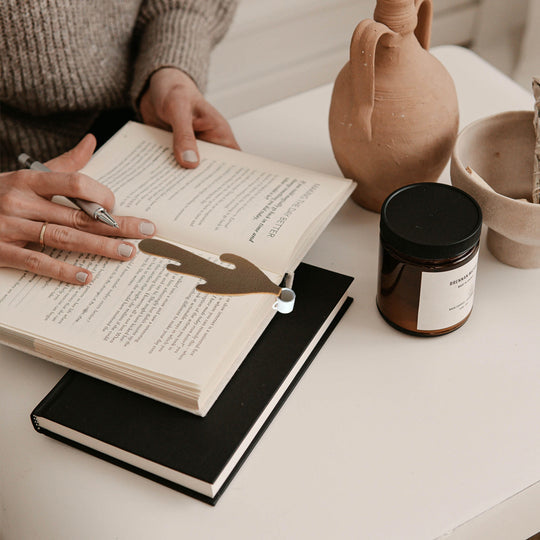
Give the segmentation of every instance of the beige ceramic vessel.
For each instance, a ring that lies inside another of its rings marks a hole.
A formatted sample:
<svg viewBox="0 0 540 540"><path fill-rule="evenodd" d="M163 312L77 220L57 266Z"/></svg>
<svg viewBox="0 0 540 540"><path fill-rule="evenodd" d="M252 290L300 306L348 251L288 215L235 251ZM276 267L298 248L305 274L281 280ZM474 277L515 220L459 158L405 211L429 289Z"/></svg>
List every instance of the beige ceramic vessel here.
<svg viewBox="0 0 540 540"><path fill-rule="evenodd" d="M482 208L484 223L488 226L487 245L492 254L506 264L520 268L540 268L540 204L531 203L535 136L532 111L511 111L481 119L469 125L459 134L451 159L451 180L453 185L462 189L474 197ZM471 168L477 175L468 172L467 167Z"/></svg>
<svg viewBox="0 0 540 540"><path fill-rule="evenodd" d="M450 157L458 129L458 103L454 84L448 72L437 59L428 52L432 17L432 0L377 0L373 20L368 19L359 23L353 34L350 47L350 59L340 72L334 84L329 116L329 129L334 155L344 175L357 181L358 186L352 198L368 210L379 211L385 198L396 189L405 185L421 181L432 182L436 181Z"/></svg>

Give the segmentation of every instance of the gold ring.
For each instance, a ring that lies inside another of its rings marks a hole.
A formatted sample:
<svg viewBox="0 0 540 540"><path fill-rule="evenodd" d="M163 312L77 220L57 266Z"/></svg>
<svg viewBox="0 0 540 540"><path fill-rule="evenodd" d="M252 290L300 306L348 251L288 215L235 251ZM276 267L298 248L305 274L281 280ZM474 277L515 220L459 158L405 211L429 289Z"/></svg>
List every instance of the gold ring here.
<svg viewBox="0 0 540 540"><path fill-rule="evenodd" d="M44 222L41 228L39 237L39 241L40 245L44 247L45 246L44 239L45 231L48 224L47 222Z"/></svg>

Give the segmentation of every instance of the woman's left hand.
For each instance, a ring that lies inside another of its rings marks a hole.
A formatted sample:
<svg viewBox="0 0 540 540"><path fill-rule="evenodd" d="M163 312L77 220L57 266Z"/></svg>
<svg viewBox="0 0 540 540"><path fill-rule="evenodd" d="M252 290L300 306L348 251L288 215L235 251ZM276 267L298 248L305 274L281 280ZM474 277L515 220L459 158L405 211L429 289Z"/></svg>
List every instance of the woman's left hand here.
<svg viewBox="0 0 540 540"><path fill-rule="evenodd" d="M239 150L238 144L227 121L205 98L199 90L193 80L184 72L175 68L161 68L151 76L148 88L142 96L140 103L140 111L143 121L147 124L167 129L172 129L174 153L177 160L184 168L195 168L199 163L199 155L197 147L196 138Z"/></svg>

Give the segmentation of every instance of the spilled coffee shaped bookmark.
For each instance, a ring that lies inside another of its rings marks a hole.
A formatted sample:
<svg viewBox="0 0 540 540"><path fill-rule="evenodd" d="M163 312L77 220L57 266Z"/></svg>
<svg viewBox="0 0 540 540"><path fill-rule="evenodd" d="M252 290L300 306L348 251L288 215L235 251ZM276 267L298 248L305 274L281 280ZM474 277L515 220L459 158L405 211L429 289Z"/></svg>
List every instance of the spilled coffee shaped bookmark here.
<svg viewBox="0 0 540 540"><path fill-rule="evenodd" d="M275 295L277 299L273 306L279 313L289 313L294 309L295 295L291 289L281 287L275 284L256 266L249 261L239 256L228 253L220 255L220 261L232 264L235 268L228 268L210 261L178 246L156 239L144 239L139 244L139 249L146 254L170 259L178 262L179 264L169 263L166 268L171 272L198 277L206 281L196 286L196 290L200 292L222 295L240 295L262 293Z"/></svg>

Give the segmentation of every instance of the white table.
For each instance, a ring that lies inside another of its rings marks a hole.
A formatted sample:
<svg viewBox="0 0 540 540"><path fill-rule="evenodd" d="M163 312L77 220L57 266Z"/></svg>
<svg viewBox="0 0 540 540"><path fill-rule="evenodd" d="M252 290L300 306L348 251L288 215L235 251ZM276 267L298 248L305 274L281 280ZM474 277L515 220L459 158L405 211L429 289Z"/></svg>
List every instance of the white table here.
<svg viewBox="0 0 540 540"><path fill-rule="evenodd" d="M307 256L306 261L356 276L351 293L356 300L219 502L214 508L33 432L28 413L65 372L62 368L6 348L0 348L0 536L1 540L190 538L271 539L379 538L384 539L482 538L522 540L540 530L540 464L540 356L538 344L540 270L517 270L494 260L482 242L474 310L468 322L458 331L440 338L425 339L408 336L390 328L380 317L375 307L379 216L348 202ZM338 175L329 142L326 120L332 86L325 86L235 118L231 123L243 150ZM532 96L470 52L454 46L433 50L454 76L460 101L462 126L477 118L503 110L532 108ZM448 167L441 180L449 183Z"/></svg>

